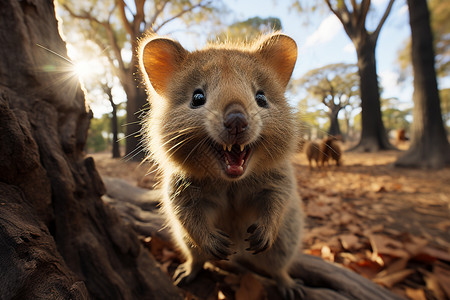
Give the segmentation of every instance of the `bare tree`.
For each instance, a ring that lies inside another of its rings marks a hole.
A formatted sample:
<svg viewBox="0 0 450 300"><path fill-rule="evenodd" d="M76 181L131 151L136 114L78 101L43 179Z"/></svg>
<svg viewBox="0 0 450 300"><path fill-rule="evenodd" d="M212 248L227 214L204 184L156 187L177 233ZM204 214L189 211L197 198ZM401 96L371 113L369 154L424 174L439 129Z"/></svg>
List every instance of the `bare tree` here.
<svg viewBox="0 0 450 300"><path fill-rule="evenodd" d="M433 39L430 24L429 12L426 0L408 0L412 43L412 61L414 77L414 88L413 99L414 103L413 112L413 121L411 134L412 142L411 146L407 152L396 161L395 165L405 167L440 168L450 164L450 148L445 129L443 125L442 116L437 85L433 44Z"/></svg>
<svg viewBox="0 0 450 300"><path fill-rule="evenodd" d="M144 90L140 85L141 80L138 79L137 58L135 54L137 50L138 40L146 30L156 33L173 21L182 19L188 22L203 20L211 15L215 10L211 0L176 1L164 0L142 0L126 1L122 0L106 1L84 1L79 3L60 0L61 5L71 18L77 20L76 26L82 31L86 38L93 41L103 50L102 54L107 57L127 96L126 154L137 160L144 158L140 144L140 122L139 117L141 110L145 108L147 96ZM126 54L131 54L131 60ZM215 5L218 5L216 0Z"/></svg>
<svg viewBox="0 0 450 300"><path fill-rule="evenodd" d="M361 138L358 144L353 150L360 151L375 151L393 148L388 139L382 120L380 104L380 95L376 68L375 51L377 41L381 30L390 12L395 0L390 0L376 28L373 32L369 32L366 27L366 20L370 7L371 0L361 0L359 3L355 0L350 0L350 7L346 1L330 0L325 0L326 4L329 8L337 17L343 25L345 31L355 46L357 55L357 64L359 69L362 116L362 129Z"/></svg>
<svg viewBox="0 0 450 300"><path fill-rule="evenodd" d="M338 120L338 116L340 111L352 102L354 98L359 98L359 79L356 70L356 66L352 64L333 64L329 65L309 71L298 81L293 84L305 88L310 96L322 102L328 109L327 113L330 121L330 126L328 132L328 134L336 136L341 135L341 132Z"/></svg>

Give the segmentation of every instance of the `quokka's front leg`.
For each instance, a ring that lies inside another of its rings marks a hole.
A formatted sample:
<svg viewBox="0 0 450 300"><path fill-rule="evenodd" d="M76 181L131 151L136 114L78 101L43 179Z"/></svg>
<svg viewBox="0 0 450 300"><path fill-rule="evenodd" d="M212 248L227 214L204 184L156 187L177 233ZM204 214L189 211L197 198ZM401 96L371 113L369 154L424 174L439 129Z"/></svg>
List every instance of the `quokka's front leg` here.
<svg viewBox="0 0 450 300"><path fill-rule="evenodd" d="M191 281L202 268L204 263L208 260L223 260L228 258L231 254L231 242L228 234L214 227L214 220L217 208L213 202L203 198L192 197L187 193L180 193L172 198L170 204L176 220L171 221L177 232L176 237L187 259L186 262L179 266L174 275L175 284L178 284Z"/></svg>
<svg viewBox="0 0 450 300"><path fill-rule="evenodd" d="M253 254L257 254L266 250L271 247L277 238L281 220L286 208L286 202L290 200L290 196L283 192L275 188L261 190L252 200L252 205L256 207L256 211L258 211L258 217L255 223L254 223L248 227L247 232L251 235L245 240L249 243L249 247L245 250L253 252Z"/></svg>

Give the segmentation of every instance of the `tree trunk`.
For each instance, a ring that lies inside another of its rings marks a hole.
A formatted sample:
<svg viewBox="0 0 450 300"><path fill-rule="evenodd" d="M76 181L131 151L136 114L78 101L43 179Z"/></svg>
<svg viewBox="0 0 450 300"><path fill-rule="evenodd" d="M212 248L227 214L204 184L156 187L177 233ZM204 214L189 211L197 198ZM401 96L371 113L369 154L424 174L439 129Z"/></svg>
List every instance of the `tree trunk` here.
<svg viewBox="0 0 450 300"><path fill-rule="evenodd" d="M334 107L330 107L329 120L330 118L330 127L328 133L329 135L337 137L342 135L338 119L338 115L341 109L341 107L336 105L332 106Z"/></svg>
<svg viewBox="0 0 450 300"><path fill-rule="evenodd" d="M118 126L117 109L117 105L113 103L112 104L112 110L111 125L113 138L112 139L112 157L115 158L119 158L121 157L120 150L120 146L118 136Z"/></svg>
<svg viewBox="0 0 450 300"><path fill-rule="evenodd" d="M450 149L442 119L434 62L434 56L430 23L429 13L426 0L408 0L409 13L412 38L412 61L414 76L414 88L413 99L414 103L413 112L413 116L414 120L412 125L411 136L412 143L407 152L396 161L395 165L403 167L436 168L442 168L450 163Z"/></svg>
<svg viewBox="0 0 450 300"><path fill-rule="evenodd" d="M112 110L111 115L111 131L113 136L112 139L112 157L115 158L119 158L121 157L120 152L120 146L118 138L118 125L117 110L117 106L114 102L113 96L112 93L112 87L105 83L102 87L105 93L108 97L108 99L111 105Z"/></svg>
<svg viewBox="0 0 450 300"><path fill-rule="evenodd" d="M389 142L382 120L379 88L376 69L375 54L375 44L367 34L361 34L357 40L356 45L360 82L361 104L361 113L362 127L361 138L358 144L351 150L355 151L370 152L375 152L381 150L395 149Z"/></svg>
<svg viewBox="0 0 450 300"><path fill-rule="evenodd" d="M126 137L125 142L126 144L125 151L127 159L137 161L141 161L145 156L145 155L141 141L141 125L142 115L149 107L145 90L141 85L137 74L139 74L137 67L133 67L133 72L123 79L122 84L124 87L125 92L127 96L127 103L126 110L127 114L126 121ZM133 66L137 66L138 62L133 60Z"/></svg>
<svg viewBox="0 0 450 300"><path fill-rule="evenodd" d="M114 209L104 204L100 197L105 191L103 183L96 170L92 158L86 158L83 151L92 114L87 107L79 83L67 69L71 65L59 57L37 46L39 44L66 57L66 47L59 35L52 0L0 0L0 200L0 299L181 299L180 295L167 276L158 269L153 258L140 243L135 232L123 223Z"/></svg>

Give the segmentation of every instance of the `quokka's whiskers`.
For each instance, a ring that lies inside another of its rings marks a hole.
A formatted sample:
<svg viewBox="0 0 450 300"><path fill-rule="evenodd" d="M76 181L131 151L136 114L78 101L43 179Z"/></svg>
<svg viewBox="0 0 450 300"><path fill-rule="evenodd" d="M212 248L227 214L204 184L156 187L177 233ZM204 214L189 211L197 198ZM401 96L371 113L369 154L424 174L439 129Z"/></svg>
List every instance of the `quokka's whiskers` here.
<svg viewBox="0 0 450 300"><path fill-rule="evenodd" d="M137 131L136 131L125 136L117 140L117 142L119 142L133 136L137 136L142 135L141 131L139 130Z"/></svg>
<svg viewBox="0 0 450 300"><path fill-rule="evenodd" d="M165 152L166 154L170 154L168 156L168 158L171 158L181 147L179 146L194 139L195 137L196 136L191 136L181 141L174 145L166 151ZM171 152L174 148L175 150L176 151ZM176 147L177 149L175 149Z"/></svg>
<svg viewBox="0 0 450 300"><path fill-rule="evenodd" d="M164 146L172 141L177 139L190 133L191 132L195 132L193 131L199 128L197 127L192 127L182 130L173 132L165 135L164 138L164 139L168 137L173 134L177 133L179 134L172 137L161 145L162 146ZM187 133L185 132L188 131Z"/></svg>
<svg viewBox="0 0 450 300"><path fill-rule="evenodd" d="M129 161L136 157L138 155L142 152L144 151L144 146L143 148L142 142L139 142L135 149L131 152L122 158L122 160ZM133 154L132 156L130 155Z"/></svg>
<svg viewBox="0 0 450 300"><path fill-rule="evenodd" d="M274 151L270 151L265 144L265 139L262 135L260 138L260 140L259 144L263 146L266 150L266 153L268 153L272 160L276 160L275 159L272 153Z"/></svg>
<svg viewBox="0 0 450 300"><path fill-rule="evenodd" d="M208 139L208 137L204 137L201 141L194 146L184 160L181 165L183 166L193 152L199 147L206 143Z"/></svg>

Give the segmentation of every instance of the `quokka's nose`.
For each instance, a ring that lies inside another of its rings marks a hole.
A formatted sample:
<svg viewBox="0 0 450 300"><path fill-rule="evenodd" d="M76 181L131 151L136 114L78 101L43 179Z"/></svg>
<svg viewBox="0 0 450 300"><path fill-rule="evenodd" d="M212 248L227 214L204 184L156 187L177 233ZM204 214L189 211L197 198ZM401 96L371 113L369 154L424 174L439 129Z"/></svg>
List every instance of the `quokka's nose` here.
<svg viewBox="0 0 450 300"><path fill-rule="evenodd" d="M242 112L238 111L233 111L229 113L228 113L224 119L224 127L229 131L227 132L231 135L236 135L240 134L245 131L248 127L248 122L246 117Z"/></svg>

